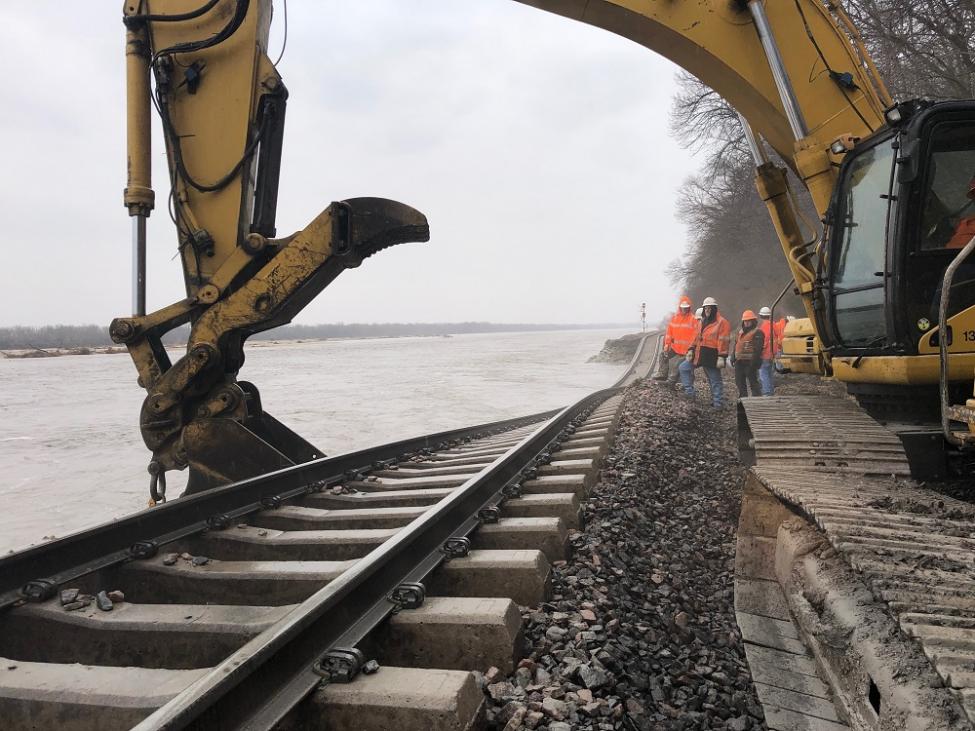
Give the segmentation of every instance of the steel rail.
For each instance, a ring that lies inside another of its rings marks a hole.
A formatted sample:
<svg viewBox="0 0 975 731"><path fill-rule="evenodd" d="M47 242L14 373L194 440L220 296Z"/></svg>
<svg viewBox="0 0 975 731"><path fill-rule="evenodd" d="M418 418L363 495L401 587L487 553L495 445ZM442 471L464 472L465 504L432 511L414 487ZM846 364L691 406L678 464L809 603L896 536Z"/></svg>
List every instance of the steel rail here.
<svg viewBox="0 0 975 731"><path fill-rule="evenodd" d="M226 672L205 676L144 721L138 728L271 728L321 681L308 675L307 662L331 648L354 645L399 605L389 594L401 584L421 581L445 559L444 542L470 534L484 520L497 520L497 510L484 512L481 508L499 506L512 486L533 475L532 467L548 460L547 450L599 402L632 382L658 332L649 332L642 338L623 376L613 386L587 396L572 407L418 437L330 458L325 458L176 500L0 559L0 609L26 597L41 600L53 595L60 586L105 567L154 555L161 546L193 534L226 527L254 511L276 507L281 502L350 479L394 461L549 419L538 430L380 547L218 666Z"/></svg>
<svg viewBox="0 0 975 731"><path fill-rule="evenodd" d="M661 345L659 329L645 332L624 372L611 388L624 388L640 378L638 367L641 360L646 355L649 341L654 340L654 350L650 354L651 362L648 368L648 374L654 369Z"/></svg>
<svg viewBox="0 0 975 731"><path fill-rule="evenodd" d="M435 448L442 443L489 435L550 418L558 409L531 415L420 436L329 458L319 459L175 500L65 537L0 558L0 610L26 598L40 600L52 595L58 586L98 570L127 561L150 557L162 546L265 508L267 501L274 503L318 489L341 482L350 475L374 468L376 463L400 459L423 450Z"/></svg>
<svg viewBox="0 0 975 731"><path fill-rule="evenodd" d="M370 469L378 462L398 459L441 443L472 438L544 420L558 413L557 409L526 416L425 435L329 458L319 459L173 501L30 548L0 558L0 610L28 597L25 587L31 582L32 599L44 599L60 585L90 573L127 561L149 556L164 545L205 530L220 521L233 520L262 509L266 500L283 500L307 492L310 485L330 485L341 481L349 474ZM657 333L650 332L642 341L623 376L614 386L619 387L634 369L648 339Z"/></svg>
<svg viewBox="0 0 975 731"><path fill-rule="evenodd" d="M616 385L589 395L561 411L511 449L306 600L275 625L262 632L135 727L136 731L157 731L173 729L271 729L322 683L318 664L330 649L353 646L399 606L392 598L394 591L403 584L422 581L449 555L444 549L449 539L464 538L479 526L483 509L499 506L536 464L546 458L553 443L568 435L569 429L580 424L596 405L619 392L624 386ZM619 384L631 380L650 340L660 337L655 331L644 336ZM650 369L657 358L652 353Z"/></svg>

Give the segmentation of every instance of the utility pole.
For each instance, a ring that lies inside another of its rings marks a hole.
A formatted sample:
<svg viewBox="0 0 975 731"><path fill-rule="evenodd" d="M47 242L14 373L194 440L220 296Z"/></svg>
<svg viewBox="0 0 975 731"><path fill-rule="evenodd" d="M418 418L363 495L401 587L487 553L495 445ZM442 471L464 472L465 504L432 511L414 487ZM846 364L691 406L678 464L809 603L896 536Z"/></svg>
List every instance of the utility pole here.
<svg viewBox="0 0 975 731"><path fill-rule="evenodd" d="M640 312L641 314L641 332L646 332L646 304L645 302L641 304Z"/></svg>

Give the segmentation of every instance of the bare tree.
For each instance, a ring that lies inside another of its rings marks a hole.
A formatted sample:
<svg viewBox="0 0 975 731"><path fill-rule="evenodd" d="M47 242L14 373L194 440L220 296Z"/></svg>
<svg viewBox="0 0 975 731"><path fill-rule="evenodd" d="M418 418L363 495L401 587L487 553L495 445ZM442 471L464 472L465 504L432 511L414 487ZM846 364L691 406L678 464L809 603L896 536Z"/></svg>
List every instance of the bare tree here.
<svg viewBox="0 0 975 731"><path fill-rule="evenodd" d="M761 306L777 294L790 276L765 208L754 192L752 164L736 113L717 93L686 72L681 72L671 115L671 132L684 147L704 154L701 171L686 181L679 194L678 212L688 231L688 241L683 257L667 266L670 280L697 300L708 295L716 297L734 317L740 308ZM895 98L925 97L935 99L975 97L975 0L848 0L844 5ZM811 204L802 186L793 180L802 208L811 213ZM794 301L786 307L799 315L800 309Z"/></svg>
<svg viewBox="0 0 975 731"><path fill-rule="evenodd" d="M765 206L756 194L754 183L754 164L745 142L740 121L734 109L714 91L688 73L679 75L680 90L675 98L671 116L671 131L681 144L704 155L704 161L699 172L684 182L678 196L678 215L687 228L689 240L682 258L668 265L667 272L672 282L698 302L706 296L715 297L728 317L736 320L743 309L756 309L771 302L789 279L789 271ZM790 301L787 308L798 315L802 308Z"/></svg>
<svg viewBox="0 0 975 731"><path fill-rule="evenodd" d="M682 146L693 151L705 153L704 172L711 175L720 175L724 169L751 158L744 139L738 115L732 107L712 89L688 72L680 71L677 77L679 89L673 101L670 119L671 132Z"/></svg>
<svg viewBox="0 0 975 731"><path fill-rule="evenodd" d="M925 97L934 99L975 98L975 0L847 0L844 7L861 34L892 94L898 98Z"/></svg>

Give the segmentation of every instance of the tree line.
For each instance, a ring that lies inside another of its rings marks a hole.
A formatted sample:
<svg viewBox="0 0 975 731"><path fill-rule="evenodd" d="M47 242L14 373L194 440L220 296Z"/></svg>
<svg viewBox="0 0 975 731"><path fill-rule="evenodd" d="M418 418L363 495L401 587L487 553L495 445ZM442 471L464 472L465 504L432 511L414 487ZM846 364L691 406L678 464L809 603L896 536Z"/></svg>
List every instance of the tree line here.
<svg viewBox="0 0 975 731"><path fill-rule="evenodd" d="M530 332L560 330L605 329L620 327L620 323L578 324L529 323L511 324L484 322L460 322L456 323L347 323L304 325L289 325L253 335L254 340L287 340L341 338L426 336L444 336L458 334L509 332ZM93 348L113 345L107 327L94 325L48 325L39 327L19 326L0 328L0 350L75 348ZM181 344L186 342L189 332L188 325L169 332L162 340L168 344Z"/></svg>
<svg viewBox="0 0 975 731"><path fill-rule="evenodd" d="M686 181L679 191L677 209L689 237L682 256L668 265L668 274L674 286L699 302L706 296L714 296L729 319L737 320L742 310L769 304L779 294L791 276L766 209L754 188L754 166L735 111L721 97L690 74L681 72L671 112L671 131L681 145L704 155L700 170ZM892 95L899 100L922 97L934 100L975 97L975 0L848 0L842 4L859 31ZM792 184L807 219L814 222L818 218L803 185L793 177ZM782 302L783 312L802 316L802 306L790 293Z"/></svg>

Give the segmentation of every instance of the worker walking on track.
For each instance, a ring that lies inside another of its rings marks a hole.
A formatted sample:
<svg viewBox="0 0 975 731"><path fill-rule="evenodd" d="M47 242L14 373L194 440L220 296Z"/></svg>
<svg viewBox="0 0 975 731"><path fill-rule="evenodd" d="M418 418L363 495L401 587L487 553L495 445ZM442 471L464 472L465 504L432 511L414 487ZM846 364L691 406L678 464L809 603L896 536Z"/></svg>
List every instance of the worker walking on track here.
<svg viewBox="0 0 975 731"><path fill-rule="evenodd" d="M775 333L771 320L771 309L767 306L763 306L759 311L760 321L759 328L765 338L761 354L761 364L759 372L759 378L763 396L770 396L774 394L774 372L773 359L775 344Z"/></svg>
<svg viewBox="0 0 975 731"><path fill-rule="evenodd" d="M758 377L758 373L762 363L762 354L765 342L764 334L758 326L758 319L753 311L745 310L742 315L740 327L738 331L734 349L731 355L731 361L735 370L735 380L740 397L748 397L750 385L751 396L759 396L762 392Z"/></svg>
<svg viewBox="0 0 975 731"><path fill-rule="evenodd" d="M682 295L679 300L678 309L669 322L665 334L663 347L657 372L653 379L660 381L670 380L674 382L678 381L678 370L676 366L671 369L671 361L676 358L683 359L686 355L693 342L697 332L697 321L692 313L692 304L690 298Z"/></svg>
<svg viewBox="0 0 975 731"><path fill-rule="evenodd" d="M702 303L702 318L699 332L693 344L693 349L679 366L679 373L686 394L691 395L695 394L693 372L694 368L698 366L703 368L708 379L712 400L712 405L716 408L722 405L723 387L721 369L725 367L729 349L731 330L730 323L719 314L716 299L707 296Z"/></svg>

